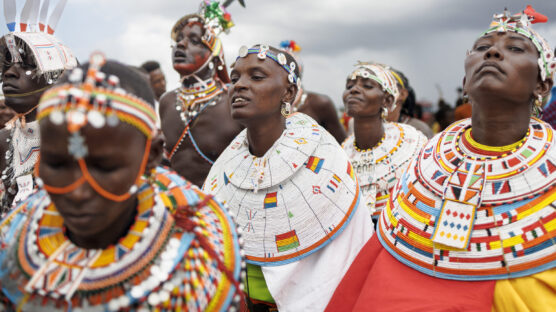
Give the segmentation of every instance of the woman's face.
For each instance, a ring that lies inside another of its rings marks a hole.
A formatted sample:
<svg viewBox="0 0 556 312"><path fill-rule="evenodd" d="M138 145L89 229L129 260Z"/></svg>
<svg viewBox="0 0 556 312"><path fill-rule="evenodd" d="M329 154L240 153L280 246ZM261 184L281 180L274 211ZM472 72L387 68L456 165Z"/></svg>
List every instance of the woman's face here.
<svg viewBox="0 0 556 312"><path fill-rule="evenodd" d="M32 93L35 91L43 88L48 85L45 79L26 74L29 71L33 71L36 67L32 56L28 54L22 56L23 59L21 63L12 63L10 52L6 51L4 53L6 59L2 65L2 82L3 80L2 90L5 96L5 104L16 112L21 114L27 112L35 107L38 103L41 96L44 91ZM29 95L23 96L22 95L27 93L31 93Z"/></svg>
<svg viewBox="0 0 556 312"><path fill-rule="evenodd" d="M85 141L89 154L84 158L89 172L98 184L113 194L120 195L126 193L134 183L140 170L141 161L145 151L146 137L131 125L121 122L115 127L107 127L96 129L89 126L82 128L80 132ZM57 209L64 219L64 224L73 235L81 237L91 237L109 229L130 209L135 209L136 203L136 195L122 202L115 202L107 199L96 192L86 181L74 190L64 194L49 194ZM40 121L41 145L40 154L39 175L46 185L57 187L67 186L81 177L82 173L76 160L68 151L68 140L70 136L65 123L61 125L55 125L46 118Z"/></svg>
<svg viewBox="0 0 556 312"><path fill-rule="evenodd" d="M174 69L183 76L186 76L194 73L201 68L202 65L207 61L211 54L210 50L202 41L203 29L200 23L191 23L183 27L183 28L176 38L176 45L172 57Z"/></svg>
<svg viewBox="0 0 556 312"><path fill-rule="evenodd" d="M358 76L354 80L348 79L346 83L346 88L343 94L343 101L345 106L345 110L348 115L352 117L365 117L380 116L382 113L382 107L388 107L392 104L393 97L382 89L379 83L369 78L365 78Z"/></svg>
<svg viewBox="0 0 556 312"><path fill-rule="evenodd" d="M296 88L288 82L286 71L274 61L268 58L264 60L259 59L256 54L250 54L245 57L237 59L230 76L232 84L229 93L229 97L231 108L232 118L240 122L244 121L253 120L263 117L280 114L281 103L284 101L291 103L295 96Z"/></svg>
<svg viewBox="0 0 556 312"><path fill-rule="evenodd" d="M513 100L530 103L534 96L534 91L539 87L540 77L538 63L538 52L530 39L516 33L510 32L500 33L492 32L478 39L465 60L465 76L464 87L472 102L482 96L492 94L499 96L504 96Z"/></svg>

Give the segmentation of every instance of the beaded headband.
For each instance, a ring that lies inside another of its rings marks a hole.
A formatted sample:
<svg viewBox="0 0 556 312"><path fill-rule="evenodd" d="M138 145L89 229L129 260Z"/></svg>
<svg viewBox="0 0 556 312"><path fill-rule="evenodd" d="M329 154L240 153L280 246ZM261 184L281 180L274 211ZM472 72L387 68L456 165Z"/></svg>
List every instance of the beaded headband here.
<svg viewBox="0 0 556 312"><path fill-rule="evenodd" d="M531 24L539 23L543 23L547 21L547 17L537 12L536 12L529 4L523 12L512 15L506 10L502 13L494 15L489 29L482 33L480 37L492 32L514 32L522 35L528 38L532 41L539 53L538 65L540 70L541 77L543 81L547 78L551 78L556 70L556 60L554 57L554 53L544 38L533 29L531 28Z"/></svg>
<svg viewBox="0 0 556 312"><path fill-rule="evenodd" d="M48 116L51 122L59 126L66 121L69 133L76 133L88 123L95 128L102 128L106 126L115 127L119 121L125 122L135 127L148 138L152 138L156 131L156 114L153 108L143 100L128 93L119 86L119 78L113 75L108 76L99 70L105 62L105 57L100 53L94 53L91 57L89 67L85 81L81 83L83 79L83 70L79 68L74 69L69 76L70 83L55 87L46 92L41 99L39 106L37 119L40 120Z"/></svg>
<svg viewBox="0 0 556 312"><path fill-rule="evenodd" d="M286 55L282 53L275 54L268 45L261 44L257 47L248 49L246 46L242 46L239 51L237 59L245 57L250 54L257 54L257 56L260 60L264 60L268 57L274 61L284 69L288 74L288 81L293 84L296 84L299 88L301 83L301 79L295 74L295 70L297 66L293 60L288 66Z"/></svg>
<svg viewBox="0 0 556 312"><path fill-rule="evenodd" d="M354 80L359 77L366 79L370 79L375 81L380 84L383 90L390 94L394 97L394 104L399 95L399 92L395 77L393 76L391 72L385 65L381 65L376 63L364 62L359 61L355 66L355 69L348 76L347 80Z"/></svg>

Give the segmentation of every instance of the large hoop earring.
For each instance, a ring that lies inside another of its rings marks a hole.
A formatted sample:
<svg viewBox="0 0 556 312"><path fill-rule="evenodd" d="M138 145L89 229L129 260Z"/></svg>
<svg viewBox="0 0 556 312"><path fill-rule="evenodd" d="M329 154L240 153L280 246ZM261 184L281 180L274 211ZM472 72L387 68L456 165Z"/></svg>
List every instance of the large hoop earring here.
<svg viewBox="0 0 556 312"><path fill-rule="evenodd" d="M281 107L281 114L286 118L288 118L291 113L291 104L288 102L283 101Z"/></svg>
<svg viewBox="0 0 556 312"><path fill-rule="evenodd" d="M382 120L386 120L387 117L389 112L387 108L386 107L382 107L382 111L381 116Z"/></svg>

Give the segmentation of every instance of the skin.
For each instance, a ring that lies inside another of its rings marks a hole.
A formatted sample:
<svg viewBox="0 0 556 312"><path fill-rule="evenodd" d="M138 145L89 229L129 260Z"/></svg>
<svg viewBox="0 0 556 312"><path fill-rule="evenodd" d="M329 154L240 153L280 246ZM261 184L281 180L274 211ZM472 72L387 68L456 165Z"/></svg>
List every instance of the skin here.
<svg viewBox="0 0 556 312"><path fill-rule="evenodd" d="M235 136L244 128L232 119L226 90L215 105L207 108L198 116L190 126L190 130L200 150L214 162ZM174 68L179 72L184 88L198 81L190 75L204 63L211 52L200 40L202 33L202 29L198 23L184 26L176 46L181 51L173 56ZM171 167L181 175L199 187L203 184L210 169L211 165L198 154L189 138L185 138L170 161ZM185 126L176 110L177 98L177 88L171 92L164 94L160 100L159 110L161 118L161 125L166 141L165 150L169 153L179 140ZM205 80L215 76L215 70L207 67L196 74L200 79ZM222 86L221 82L217 80L217 85Z"/></svg>
<svg viewBox="0 0 556 312"><path fill-rule="evenodd" d="M24 117L28 123L36 119L36 109L32 110L38 103L42 95L46 90L40 91L26 96L16 97L9 96L26 93L41 89L48 85L46 81L33 75L26 75L26 71L36 69L31 55L25 55L22 63L4 64L2 68L2 82L3 80L2 90L5 96L5 105L11 108L17 113L25 113L30 112ZM6 160L4 156L9 147L6 141L10 136L10 130L3 128L0 132L0 172L4 170L6 166ZM7 57L11 58L8 51Z"/></svg>
<svg viewBox="0 0 556 312"><path fill-rule="evenodd" d="M232 83L230 90L230 103L232 110L232 117L247 128L247 137L251 154L261 158L281 135L285 128L285 119L282 115L280 109L283 102L293 102L298 87L288 82L286 71L271 59L260 60L254 53L237 60L230 76ZM243 98L247 101L233 102L237 97Z"/></svg>
<svg viewBox="0 0 556 312"><path fill-rule="evenodd" d="M531 108L534 100L538 95L547 96L552 86L552 79L541 80L537 63L538 51L530 40L524 36L511 32L506 33L491 33L479 38L466 58L465 65L464 92L468 93L472 108L472 136L479 143L492 146L502 146L514 143L524 137L527 131L531 114Z"/></svg>
<svg viewBox="0 0 556 312"><path fill-rule="evenodd" d="M346 113L354 119L354 134L357 147L361 149L367 149L372 148L378 144L384 134L384 129L381 115L384 107L391 107L394 97L383 90L379 84L373 80L368 78L357 77L355 80L347 79L346 88L343 94L343 100L345 105Z"/></svg>
<svg viewBox="0 0 556 312"><path fill-rule="evenodd" d="M166 82L165 77L161 69L157 69L149 73L149 77L150 83L154 92L156 100L158 101L162 95L166 92Z"/></svg>
<svg viewBox="0 0 556 312"><path fill-rule="evenodd" d="M77 245L83 248L104 248L115 243L126 234L136 215L137 198L136 194L122 202L115 202L102 197L86 182L67 194L48 194L62 216L70 239ZM114 194L124 194L133 185L138 174L145 147L146 138L139 130L128 124L121 122L115 127L105 127L96 129L88 125L80 130L88 147L88 155L84 158L89 172L104 189ZM63 187L78 179L82 174L77 162L69 152L67 147L69 135L66 124L56 125L46 118L40 121L41 141L39 175L46 185ZM158 136L153 139L145 172L149 172L161 161L163 140Z"/></svg>
<svg viewBox="0 0 556 312"><path fill-rule="evenodd" d="M15 112L9 107L5 105L4 100L0 100L0 128L4 128L5 124L15 116Z"/></svg>
<svg viewBox="0 0 556 312"><path fill-rule="evenodd" d="M320 125L328 131L340 143L344 141L346 137L345 131L339 120L335 106L331 99L324 95L312 92L306 92L307 97L303 105L298 108L298 112L306 114L313 118Z"/></svg>

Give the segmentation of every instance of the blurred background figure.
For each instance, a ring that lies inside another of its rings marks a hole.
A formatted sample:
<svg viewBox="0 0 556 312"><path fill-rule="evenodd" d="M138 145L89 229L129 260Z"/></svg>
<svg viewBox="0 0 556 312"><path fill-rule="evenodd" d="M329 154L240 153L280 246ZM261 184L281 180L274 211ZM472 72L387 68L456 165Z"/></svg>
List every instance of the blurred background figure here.
<svg viewBox="0 0 556 312"><path fill-rule="evenodd" d="M463 94L463 89L460 87L457 88L458 97L456 101L456 106L454 111L454 115L455 121L471 117L471 111L472 113L471 105L466 94Z"/></svg>
<svg viewBox="0 0 556 312"><path fill-rule="evenodd" d="M150 84L153 90L155 95L156 101L159 101L160 97L166 92L166 80L163 72L162 71L158 62L153 60L151 60L142 64L140 67L146 71L149 75L150 80Z"/></svg>
<svg viewBox="0 0 556 312"><path fill-rule="evenodd" d="M5 105L5 102L4 97L2 93L0 93L0 129L2 129L6 126L4 125L15 116L15 112L12 109Z"/></svg>
<svg viewBox="0 0 556 312"><path fill-rule="evenodd" d="M338 113L336 107L330 97L325 95L305 90L302 84L293 104L294 110L306 114L315 120L320 125L328 131L336 140L340 144L346 139L346 132L344 127L338 117ZM300 77L303 80L303 64L298 54L301 50L301 49L294 40L285 40L280 43L280 48L291 54L296 60L299 65Z"/></svg>

